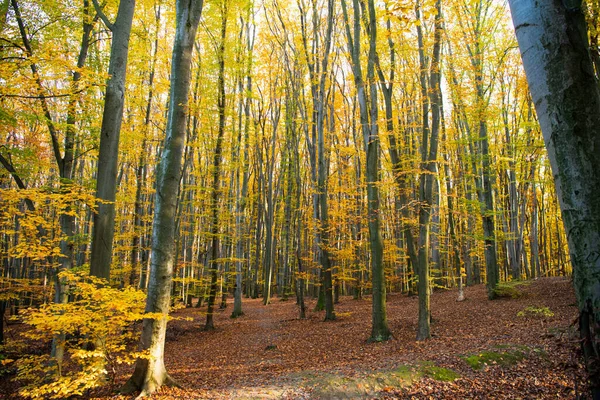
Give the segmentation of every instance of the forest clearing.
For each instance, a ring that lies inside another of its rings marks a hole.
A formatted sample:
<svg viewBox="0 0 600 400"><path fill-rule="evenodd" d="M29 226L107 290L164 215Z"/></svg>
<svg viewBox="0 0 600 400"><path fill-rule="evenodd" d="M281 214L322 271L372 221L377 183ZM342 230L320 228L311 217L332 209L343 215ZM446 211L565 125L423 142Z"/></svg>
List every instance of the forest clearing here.
<svg viewBox="0 0 600 400"><path fill-rule="evenodd" d="M456 302L456 290L439 290L432 295L433 337L425 342L416 342L417 297L398 294L388 295L389 324L394 338L382 343L368 343L370 301L343 297L337 305L338 317L335 321L323 321L324 313L312 311L315 301L307 301L309 311L306 320L298 319L298 308L293 299L263 305L259 300L246 299L246 315L235 319L229 317L230 307L218 311L215 317L216 330L204 332L202 323L207 307L182 309L174 313L174 317L192 317L194 321L178 320L171 321L167 330L165 357L166 366L181 388L166 388L153 395L152 399L375 399L391 398L443 399L574 399L586 391L585 372L579 355L575 320L577 312L570 280L563 278L543 278L519 286L520 297L488 301L483 285L466 288L466 301ZM84 398L127 399L131 397L114 395L131 373L131 367L119 366L110 376L111 384L91 392ZM6 374L0 382L0 397L9 398L16 385ZM42 351L39 343L28 349Z"/></svg>

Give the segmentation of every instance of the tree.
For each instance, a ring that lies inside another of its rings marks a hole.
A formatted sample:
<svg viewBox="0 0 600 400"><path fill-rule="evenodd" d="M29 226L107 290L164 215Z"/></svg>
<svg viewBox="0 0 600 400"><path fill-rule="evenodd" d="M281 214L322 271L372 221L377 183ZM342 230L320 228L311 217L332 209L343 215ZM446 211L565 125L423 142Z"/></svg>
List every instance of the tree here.
<svg viewBox="0 0 600 400"><path fill-rule="evenodd" d="M246 37L245 60L240 54L241 73L238 84L238 90L240 94L239 115L239 124L237 145L234 149L235 157L239 159L241 142L244 142L242 156L241 168L237 168L235 174L235 182L237 187L236 200L236 214L235 218L236 230L236 281L234 295L234 305L231 317L234 318L243 315L242 307L243 275L242 269L244 264L244 246L247 241L244 237L247 223L245 212L248 200L249 162L249 145L250 113L252 85L251 65L252 65L255 29L251 28L251 18L254 18L254 6L252 2L248 8L246 16L240 18L241 26L240 45L245 31ZM240 180L240 171L242 176Z"/></svg>
<svg viewBox="0 0 600 400"><path fill-rule="evenodd" d="M61 190L64 195L68 197L73 181L75 158L75 144L78 137L75 125L77 121L77 113L78 93L82 84L82 70L87 60L90 44L92 31L96 18L91 16L91 7L88 1L84 1L83 8L83 31L76 66L71 72L70 92L67 97L68 101L63 145L60 144L60 125L55 112L51 109L52 97L45 88L42 76L42 71L36 60L32 44L31 37L21 13L20 5L17 0L11 0L11 5L14 11L20 36L23 44L22 50L28 62L32 75L33 86L42 111L43 119L50 136L53 155L58 168ZM69 206L64 214L60 215L59 222L63 238L60 245L61 251L60 264L54 272L55 284L55 303L66 303L68 299L65 281L59 278L59 272L71 269L73 265L74 253L73 237L75 233L75 218ZM64 357L64 333L58 333L53 341L51 354L58 367L60 374L60 366Z"/></svg>
<svg viewBox="0 0 600 400"><path fill-rule="evenodd" d="M96 11L107 27L113 34L111 46L110 62L108 71L109 77L107 81L101 131L98 160L96 196L100 199L94 221L90 267L91 275L107 279L109 278L113 244L115 213L115 200L117 184L118 149L125 96L125 89L129 42L135 6L135 0L121 0L115 22L111 23L103 12L97 0L93 0Z"/></svg>
<svg viewBox="0 0 600 400"><path fill-rule="evenodd" d="M359 106L360 121L367 158L366 160L367 198L369 236L371 249L371 260L373 297L372 304L372 329L369 341L386 341L392 336L387 324L386 303L386 289L383 262L383 242L380 229L380 204L378 183L380 171L380 141L378 131L377 85L375 81L376 45L377 34L374 0L368 0L368 7L361 7L359 0L353 0L353 34L352 32L346 2L342 0L342 6L347 40ZM364 18L369 42L366 82L363 76L361 58L361 22Z"/></svg>
<svg viewBox="0 0 600 400"><path fill-rule="evenodd" d="M170 95L166 137L158 171L152 239L152 261L145 312L155 314L153 318L144 318L139 348L148 352L149 358L141 358L136 361L135 370L123 389L126 392L141 390L140 397L151 394L165 384L175 384L167 373L164 363L164 352L167 318L169 310L175 251L174 247L176 203L180 181L182 158L185 140L189 92L191 77L191 64L195 38L203 6L203 0L178 0L176 4L176 30L172 56Z"/></svg>
<svg viewBox="0 0 600 400"><path fill-rule="evenodd" d="M594 399L600 399L600 201L597 190L600 186L600 89L596 79L590 51L582 0L539 2L528 0L509 0L510 7L531 94L535 105L551 165L568 241L574 273L574 285L579 307L579 326L582 347L591 383L591 388Z"/></svg>
<svg viewBox="0 0 600 400"><path fill-rule="evenodd" d="M437 171L437 158L440 124L440 67L442 24L441 1L437 0L435 22L433 51L431 63L431 73L428 80L427 75L422 29L419 23L417 29L419 48L420 70L420 79L422 102L422 114L423 122L422 129L421 170L419 186L419 215L418 264L417 268L418 278L419 312L417 336L417 340L424 340L430 337L430 324L431 314L430 307L429 260L430 232L433 196L433 186ZM420 21L421 8L420 1L417 1L416 11L418 20ZM431 106L432 121L429 126L429 106Z"/></svg>
<svg viewBox="0 0 600 400"><path fill-rule="evenodd" d="M224 139L226 118L225 111L226 106L225 89L225 62L224 55L225 51L227 30L229 0L222 0L219 6L221 19L220 40L218 44L217 54L219 69L217 83L218 90L217 101L217 106L219 118L217 135L215 149L213 154L212 173L212 187L210 204L211 216L210 224L211 244L211 257L210 261L211 265L211 280L205 329L210 330L214 329L214 318L213 320L214 307L217 291L218 270L219 236L219 209L220 187L221 186L220 177L222 162L223 143Z"/></svg>
<svg viewBox="0 0 600 400"><path fill-rule="evenodd" d="M312 110L302 109L304 118L311 114L311 121L305 121L305 137L310 163L311 182L313 186L313 216L316 222L315 237L315 245L321 267L320 274L320 289L317 309L325 309L326 313L325 320L335 320L333 296L332 265L329 244L328 195L329 150L325 142L330 140L325 134L325 124L327 117L334 118L327 115L328 89L326 85L330 71L330 55L333 41L332 37L335 17L335 2L328 0L327 5L326 24L322 24L320 9L325 9L324 5L319 6L317 1L312 1L312 8L309 13L304 1L298 1L298 7L300 14L300 26L302 47L310 81L310 89L312 104ZM287 33L281 17L280 18L283 30ZM310 16L312 24L306 23ZM309 35L309 30L312 26L312 35ZM326 32L321 32L324 26Z"/></svg>

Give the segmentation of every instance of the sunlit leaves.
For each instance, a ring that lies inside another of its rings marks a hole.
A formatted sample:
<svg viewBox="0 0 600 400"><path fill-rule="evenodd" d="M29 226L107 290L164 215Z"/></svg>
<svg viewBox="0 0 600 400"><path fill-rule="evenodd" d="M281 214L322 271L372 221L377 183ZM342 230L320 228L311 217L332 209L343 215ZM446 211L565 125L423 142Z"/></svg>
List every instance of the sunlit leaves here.
<svg viewBox="0 0 600 400"><path fill-rule="evenodd" d="M61 272L60 277L65 280L69 288L69 294L74 300L66 304L46 304L37 309L27 309L23 315L23 321L35 328L24 334L28 339L48 341L60 333L66 336L65 347L69 356L59 371L56 366L47 355L25 357L18 361L18 379L25 384L20 391L21 395L31 398L53 398L57 399L83 394L86 390L102 383L106 375L118 363L132 363L137 357L148 357L127 348L136 335L132 324L145 318L163 317L144 314L145 295L142 291L132 288L118 289L107 286L105 281L81 273Z"/></svg>
<svg viewBox="0 0 600 400"><path fill-rule="evenodd" d="M29 258L35 261L44 261L51 257L61 257L60 244L61 239L71 240L71 238L62 238L59 227L59 215L68 215L79 216L74 205L78 204L93 208L95 203L95 198L88 189L75 185L65 185L62 190L53 190L49 188L20 190L10 189L0 189L0 225L4 230L4 234L11 235L16 235L17 240L8 247L8 256L16 258ZM26 198L39 206L33 211L26 209L22 203Z"/></svg>

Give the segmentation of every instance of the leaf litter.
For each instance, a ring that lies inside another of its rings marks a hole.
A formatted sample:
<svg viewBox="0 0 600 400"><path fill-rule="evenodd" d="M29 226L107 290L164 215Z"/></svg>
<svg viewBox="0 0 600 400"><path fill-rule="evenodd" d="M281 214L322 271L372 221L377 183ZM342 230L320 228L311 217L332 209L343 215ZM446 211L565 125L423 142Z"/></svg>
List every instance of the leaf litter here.
<svg viewBox="0 0 600 400"><path fill-rule="evenodd" d="M165 362L168 372L180 384L180 388L163 387L151 399L471 399L576 399L588 389L580 357L575 322L577 309L571 281L566 278L543 278L535 281L523 288L524 296L487 301L485 285L478 285L465 288L466 301L456 302L456 290L438 290L431 295L432 339L416 342L418 297L393 293L388 295L387 308L388 324L394 336L390 341L368 344L371 318L371 299L357 300L342 296L335 308L338 318L334 321L324 322L324 311L313 312L316 300L307 299L307 319L298 320L298 307L293 299L281 302L276 298L265 307L260 299L243 299L244 316L230 319L232 304L215 315L215 331L203 331L206 308L190 308L178 310L174 313L178 318L168 323ZM91 392L87 398L102 399L127 399L115 393L132 373L132 366L119 366L115 381ZM548 307L553 316L516 316L527 307ZM465 359L481 356L481 365L473 369ZM503 362L502 354L520 354L510 363ZM439 371L451 379L436 377ZM425 373L424 366L437 373Z"/></svg>

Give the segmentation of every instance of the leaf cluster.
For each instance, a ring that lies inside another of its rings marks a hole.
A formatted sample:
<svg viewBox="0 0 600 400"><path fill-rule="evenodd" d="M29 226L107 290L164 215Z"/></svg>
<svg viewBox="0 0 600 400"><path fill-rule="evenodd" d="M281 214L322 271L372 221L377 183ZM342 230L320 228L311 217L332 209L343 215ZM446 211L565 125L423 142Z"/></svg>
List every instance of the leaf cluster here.
<svg viewBox="0 0 600 400"><path fill-rule="evenodd" d="M148 316L144 314L145 294L141 291L130 287L119 289L108 286L106 281L79 273L64 271L58 275L66 284L71 302L64 304L46 304L38 309L29 309L24 312L23 321L34 328L24 335L30 339L43 341L60 340L64 342L66 355L62 364L46 355L33 355L17 360L18 371L16 379L24 383L19 393L27 398L64 398L74 395L82 395L86 390L100 385L117 364L134 362L136 358L148 356L128 349L128 344L135 338L134 323Z"/></svg>

